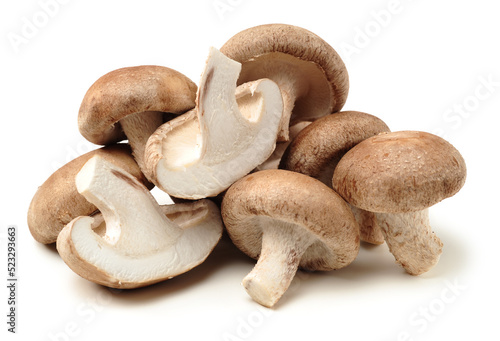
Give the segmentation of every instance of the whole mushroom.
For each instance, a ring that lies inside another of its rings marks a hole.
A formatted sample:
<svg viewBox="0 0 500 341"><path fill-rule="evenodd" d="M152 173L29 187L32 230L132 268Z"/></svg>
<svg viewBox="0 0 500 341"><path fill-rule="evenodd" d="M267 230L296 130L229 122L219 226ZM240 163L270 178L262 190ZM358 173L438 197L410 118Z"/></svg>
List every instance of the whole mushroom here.
<svg viewBox="0 0 500 341"><path fill-rule="evenodd" d="M141 169L145 169L144 160L144 150L148 138L164 121L165 113L181 114L195 107L196 86L189 78L177 71L166 67L153 65L145 65L118 69L110 72L101 77L89 88L82 101L79 112L78 119L79 130L84 137L91 142L100 145L105 145L127 139L132 148L133 154Z"/></svg>
<svg viewBox="0 0 500 341"><path fill-rule="evenodd" d="M281 120L278 141L289 141L288 127L300 121L309 121L341 110L347 98L349 85L348 75L345 65L335 50L325 41L317 35L303 28L291 25L281 24L268 24L250 28L240 32L229 39L221 48L221 52L242 64L242 70L237 84L241 84L263 78L269 78L278 84L282 94L284 105L283 115Z"/></svg>
<svg viewBox="0 0 500 341"><path fill-rule="evenodd" d="M456 148L443 139L430 133L415 131L402 131L398 132L385 133L366 139L347 152L337 165L333 177L333 188L349 203L367 211L374 212L389 248L396 260L409 274L418 275L428 271L437 263L442 252L442 242L431 230L428 213L429 207L457 193L465 183L466 175L466 166L463 158Z"/></svg>
<svg viewBox="0 0 500 341"><path fill-rule="evenodd" d="M244 278L242 283L249 295L257 302L267 307L272 307L282 296L289 286L299 266L305 269L326 271L345 267L355 259L359 250L359 229L349 206L338 194L319 181L303 174L282 170L264 170L250 174L238 181L230 187L223 198L221 211L224 224L233 243L246 254L259 260L253 270Z"/></svg>

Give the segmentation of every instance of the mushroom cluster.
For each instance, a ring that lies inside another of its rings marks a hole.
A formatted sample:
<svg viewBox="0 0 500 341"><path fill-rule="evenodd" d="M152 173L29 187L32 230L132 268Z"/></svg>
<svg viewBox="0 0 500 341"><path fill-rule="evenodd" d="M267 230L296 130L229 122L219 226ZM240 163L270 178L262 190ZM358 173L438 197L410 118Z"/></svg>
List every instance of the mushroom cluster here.
<svg viewBox="0 0 500 341"><path fill-rule="evenodd" d="M233 36L219 49L211 48L198 86L181 73L163 66L136 66L111 71L97 80L85 94L78 115L79 130L86 139L102 147L73 160L50 176L34 195L28 211L28 226L36 241L46 244L55 243L61 258L78 275L95 283L116 288L136 288L172 278L201 264L209 256L225 230L235 246L258 262L243 280L242 285L255 301L267 307L273 307L286 291L298 269L328 271L345 267L356 259L362 241L374 244L386 243L398 263L411 275L423 274L436 264L442 251L442 243L431 230L427 208L459 191L465 182L466 168L462 155L449 143L435 135L417 131L392 132L380 118L358 111L342 111L349 89L348 73L340 57L327 42L306 29L285 24L271 24L250 28ZM171 196L175 204L160 206L149 191L155 186Z"/></svg>

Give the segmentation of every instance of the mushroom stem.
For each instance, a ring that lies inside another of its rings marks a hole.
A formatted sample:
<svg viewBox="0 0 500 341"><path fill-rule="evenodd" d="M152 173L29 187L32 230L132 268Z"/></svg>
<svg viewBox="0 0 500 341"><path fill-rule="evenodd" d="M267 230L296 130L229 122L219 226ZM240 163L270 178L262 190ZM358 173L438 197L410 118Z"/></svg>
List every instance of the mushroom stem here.
<svg viewBox="0 0 500 341"><path fill-rule="evenodd" d="M243 279L242 284L247 292L255 301L264 306L271 307L278 301L288 288L298 268L302 256L315 239L311 234L304 231L292 223L284 222L273 222L268 218L264 217L260 217L260 223L267 225L263 232L262 241L262 250L257 263L251 272Z"/></svg>
<svg viewBox="0 0 500 341"><path fill-rule="evenodd" d="M136 113L127 116L120 120L120 123L123 130L128 139L134 157L141 170L146 169L145 154L145 147L148 139L163 122L163 112L151 111L149 112Z"/></svg>
<svg viewBox="0 0 500 341"><path fill-rule="evenodd" d="M419 275L429 270L438 262L442 249L443 244L437 236L432 232L429 222L428 208L420 211L404 213L375 213L385 239L390 251L394 256L397 262L411 275Z"/></svg>
<svg viewBox="0 0 500 341"><path fill-rule="evenodd" d="M376 245L380 245L384 243L384 236L378 223L376 217L374 213L356 207L350 204L351 209L356 220L360 228L360 239L365 242Z"/></svg>
<svg viewBox="0 0 500 341"><path fill-rule="evenodd" d="M78 190L87 200L95 205L101 212L106 223L106 231L103 239L117 249L125 250L129 254L141 255L150 253L173 245L182 233L182 229L176 224L167 219L160 207L147 189L140 183L126 172L111 168L109 162L100 157L92 157L82 168L76 177L76 185ZM133 227L138 226L148 226L148 234L138 234Z"/></svg>
<svg viewBox="0 0 500 341"><path fill-rule="evenodd" d="M281 66L281 68L277 70L269 70L265 77L270 79L277 83L280 89L283 101L283 112L281 117L280 126L277 139L280 142L285 142L290 141L289 126L298 123L297 118L292 116L296 100L307 92L302 85L301 78L302 80L302 76L294 67L289 67ZM308 119L299 117L298 119L302 121Z"/></svg>
<svg viewBox="0 0 500 341"><path fill-rule="evenodd" d="M277 83L280 87L282 95L283 101L283 111L282 118L280 124L280 128L277 140L281 142L285 142L290 141L289 127L293 109L295 105L295 102L297 98L296 89L286 83L282 84Z"/></svg>
<svg viewBox="0 0 500 341"><path fill-rule="evenodd" d="M311 120L331 113L332 109L330 102L331 93L328 84L324 78L324 72L315 62L303 60L298 61L297 58L283 53L268 53L254 58L252 62L246 62L239 79L239 83L243 83L252 80L264 78L268 78L277 83L281 91L283 102L283 112L280 123L280 129L278 135L278 142L285 142L290 140L289 127L301 121ZM305 97L307 104L297 102Z"/></svg>

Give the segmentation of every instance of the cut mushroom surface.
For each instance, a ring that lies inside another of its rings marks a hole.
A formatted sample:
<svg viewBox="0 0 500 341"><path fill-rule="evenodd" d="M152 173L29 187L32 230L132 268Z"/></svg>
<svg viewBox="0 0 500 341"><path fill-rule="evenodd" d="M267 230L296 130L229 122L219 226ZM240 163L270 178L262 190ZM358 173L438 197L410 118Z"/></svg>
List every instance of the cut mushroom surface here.
<svg viewBox="0 0 500 341"><path fill-rule="evenodd" d="M78 193L74 180L76 175L82 167L88 160L97 155L119 166L135 177L143 184L149 188L154 187L145 177L132 156L130 146L126 144L119 144L103 147L82 155L64 165L52 174L38 189L33 197L29 207L27 219L29 228L32 235L38 242L46 244L55 243L60 232L71 220L79 216L85 216L90 215L97 210L97 207Z"/></svg>
<svg viewBox="0 0 500 341"><path fill-rule="evenodd" d="M305 269L326 271L345 267L355 259L359 250L359 228L347 203L333 190L317 180L302 174L283 170L264 170L247 175L229 188L224 197L221 210L223 220L229 235L235 245L246 254L259 260L251 273L243 281L243 285L253 299L264 306L271 307L278 301L288 288L299 266Z"/></svg>
<svg viewBox="0 0 500 341"><path fill-rule="evenodd" d="M147 170L148 177L160 188L172 196L187 199L195 199L216 196L267 159L275 149L277 133L283 107L280 90L274 82L266 79L244 84L236 88L236 82L241 68L240 64L226 57L213 47L210 52L205 70L202 75L197 96L197 108L170 121L159 127L149 139L146 148Z"/></svg>
<svg viewBox="0 0 500 341"><path fill-rule="evenodd" d="M279 85L284 101L284 111L280 125L279 141L289 141L288 127L300 121L312 120L341 110L347 98L349 84L347 70L339 55L330 45L317 35L303 28L291 25L281 24L269 24L250 28L240 32L232 37L221 47L221 51L230 58L242 63L242 70L237 84L241 84L263 78L268 78L274 81Z"/></svg>
<svg viewBox="0 0 500 341"><path fill-rule="evenodd" d="M392 254L409 274L418 275L430 270L439 260L443 244L431 230L427 208L457 193L465 183L466 173L465 161L460 154L450 143L439 137L430 133L415 131L401 131L399 132L385 133L366 139L346 153L337 166L333 178L333 187L348 203L367 211L374 212Z"/></svg>
<svg viewBox="0 0 500 341"><path fill-rule="evenodd" d="M222 225L219 211L215 204L207 200L160 207L146 188L126 172L101 158L95 157L86 163L76 177L76 184L79 192L99 208L103 218L79 217L70 222L60 234L57 240L57 248L64 261L79 275L89 280L106 286L118 288L135 288L155 283L182 274L203 262L221 237Z"/></svg>

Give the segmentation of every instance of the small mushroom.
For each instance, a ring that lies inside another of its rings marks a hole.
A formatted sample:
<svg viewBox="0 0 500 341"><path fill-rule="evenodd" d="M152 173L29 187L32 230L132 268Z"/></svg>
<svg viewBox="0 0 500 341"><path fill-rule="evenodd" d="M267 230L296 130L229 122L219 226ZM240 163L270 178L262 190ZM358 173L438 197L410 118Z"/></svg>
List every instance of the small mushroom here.
<svg viewBox="0 0 500 341"><path fill-rule="evenodd" d="M237 84L241 84L263 78L269 78L278 84L282 93L284 104L284 109L278 137L278 141L289 141L288 126L293 125L299 121L306 121L315 119L341 110L347 98L349 85L348 74L344 64L337 52L326 42L316 34L300 27L282 24L269 24L250 28L240 32L229 39L221 48L221 52L230 58L242 63L242 70Z"/></svg>
<svg viewBox="0 0 500 341"><path fill-rule="evenodd" d="M77 173L88 160L97 155L117 165L133 175L143 184L151 189L153 186L145 177L132 156L130 146L125 144L120 144L103 147L80 156L63 166L51 175L38 189L33 197L28 210L27 219L29 229L34 239L41 243L46 244L55 243L59 232L73 219L79 216L86 215L90 215L97 210L96 206L86 200L83 196L78 193L74 180Z"/></svg>
<svg viewBox="0 0 500 341"><path fill-rule="evenodd" d="M442 250L442 242L431 230L427 208L457 193L464 184L466 176L466 165L460 153L449 143L443 139L430 133L414 131L403 131L399 132L384 133L367 139L352 148L340 161L335 170L333 177L333 188L348 202L355 206L375 214L389 248L396 260L409 274L418 275L427 271L437 263Z"/></svg>
<svg viewBox="0 0 500 341"><path fill-rule="evenodd" d="M205 69L202 75L198 92L196 108L160 126L149 139L146 148L147 167L145 171L150 179L161 189L174 197L188 199L198 199L217 195L226 189L234 182L250 172L269 157L275 148L278 129L283 107L280 90L274 82L265 79L243 84L236 89L236 82L242 65L222 55L216 48L211 48Z"/></svg>
<svg viewBox="0 0 500 341"><path fill-rule="evenodd" d="M292 141L281 159L280 168L298 172L316 178L331 188L333 172L339 161L345 153L357 144L366 139L382 132L390 132L388 126L380 119L375 116L366 113L355 111L345 111L320 118L299 133ZM361 233L361 240L374 244L382 244L384 239L373 213L351 206L359 225Z"/></svg>
<svg viewBox="0 0 500 341"><path fill-rule="evenodd" d="M57 249L63 259L71 269L84 278L99 284L116 288L134 288L149 285L182 274L203 262L220 239L222 232L222 223L218 208L208 200L173 205L162 209L147 189L130 174L102 158L95 156L86 163L76 177L76 185L80 193L99 208L103 218L79 217L70 222L60 233L57 240ZM101 235L95 231L105 230L105 234ZM105 222L105 228L99 225Z"/></svg>
<svg viewBox="0 0 500 341"><path fill-rule="evenodd" d="M133 154L141 169L144 169L144 150L147 139L164 121L164 113L183 113L193 108L195 104L196 85L184 75L177 71L166 67L151 65L122 68L112 71L98 79L88 90L84 97L79 111L78 122L80 132L86 139L95 144L104 145L127 139L132 148Z"/></svg>
<svg viewBox="0 0 500 341"><path fill-rule="evenodd" d="M345 267L355 259L359 250L359 228L347 203L334 191L319 181L305 175L284 170L263 170L246 176L235 183L228 189L222 202L221 214L228 233L234 244L247 255L258 260L256 266L243 280L242 284L250 296L257 302L267 307L272 307L282 296L289 286L299 266L307 270L319 270L326 271Z"/></svg>

